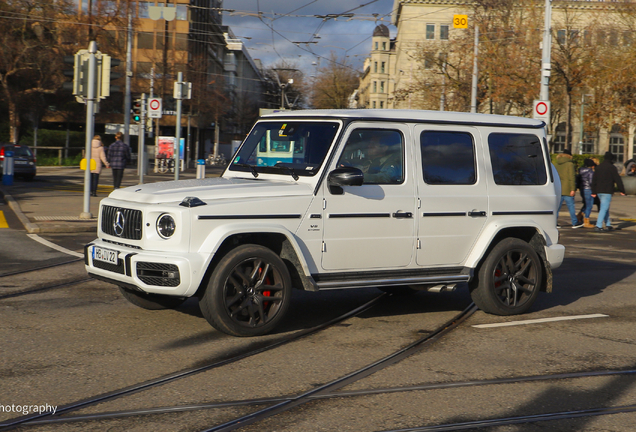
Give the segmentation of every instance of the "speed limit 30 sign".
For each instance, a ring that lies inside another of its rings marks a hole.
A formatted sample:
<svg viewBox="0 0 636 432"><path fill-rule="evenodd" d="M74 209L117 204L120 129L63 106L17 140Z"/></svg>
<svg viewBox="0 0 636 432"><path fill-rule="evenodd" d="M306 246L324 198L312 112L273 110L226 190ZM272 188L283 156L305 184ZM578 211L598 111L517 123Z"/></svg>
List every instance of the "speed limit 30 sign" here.
<svg viewBox="0 0 636 432"><path fill-rule="evenodd" d="M150 98L148 101L148 116L151 118L161 118L162 116L162 99L160 98Z"/></svg>
<svg viewBox="0 0 636 432"><path fill-rule="evenodd" d="M543 120L547 122L550 117L550 101L535 100L533 108L533 118Z"/></svg>

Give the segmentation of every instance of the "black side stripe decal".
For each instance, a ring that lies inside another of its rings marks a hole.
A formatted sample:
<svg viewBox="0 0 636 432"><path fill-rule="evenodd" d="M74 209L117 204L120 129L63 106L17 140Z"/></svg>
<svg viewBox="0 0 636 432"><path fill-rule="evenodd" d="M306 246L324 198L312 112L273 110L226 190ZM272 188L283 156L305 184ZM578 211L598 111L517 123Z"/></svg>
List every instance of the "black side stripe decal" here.
<svg viewBox="0 0 636 432"><path fill-rule="evenodd" d="M491 213L494 215L545 215L551 215L555 213L552 211L496 211Z"/></svg>
<svg viewBox="0 0 636 432"><path fill-rule="evenodd" d="M459 216L466 216L466 212L441 212L439 213L423 213L424 218L425 217L434 217Z"/></svg>
<svg viewBox="0 0 636 432"><path fill-rule="evenodd" d="M329 214L329 218L390 218L392 214L388 213L363 213L355 214L357 213L352 213L350 214Z"/></svg>
<svg viewBox="0 0 636 432"><path fill-rule="evenodd" d="M243 220L250 219L248 220L257 219L300 219L302 215L298 214L282 214L280 215L199 215L198 218L200 220L226 220L239 219Z"/></svg>

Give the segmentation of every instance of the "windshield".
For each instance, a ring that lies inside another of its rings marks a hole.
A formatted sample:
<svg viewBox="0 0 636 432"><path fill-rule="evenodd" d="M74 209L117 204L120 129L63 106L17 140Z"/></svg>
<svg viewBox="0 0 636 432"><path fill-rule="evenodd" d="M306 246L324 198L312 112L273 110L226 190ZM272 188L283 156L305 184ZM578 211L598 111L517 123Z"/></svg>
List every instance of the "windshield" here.
<svg viewBox="0 0 636 432"><path fill-rule="evenodd" d="M299 176L313 176L318 172L331 145L340 123L332 122L306 121L275 121L276 122L258 122L232 161L229 169L233 171L250 171L254 172L287 174L291 170Z"/></svg>

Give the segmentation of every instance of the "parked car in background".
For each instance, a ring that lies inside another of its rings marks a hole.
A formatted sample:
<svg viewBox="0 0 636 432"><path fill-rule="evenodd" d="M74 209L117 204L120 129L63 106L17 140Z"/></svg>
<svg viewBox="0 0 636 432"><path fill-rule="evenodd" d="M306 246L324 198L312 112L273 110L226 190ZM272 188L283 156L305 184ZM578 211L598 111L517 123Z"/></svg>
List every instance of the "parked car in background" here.
<svg viewBox="0 0 636 432"><path fill-rule="evenodd" d="M5 153L10 150L13 151L14 169L14 176L23 178L27 180L32 180L36 174L36 159L33 153L29 147L25 145L1 144L0 149L0 174L3 174L3 170L5 157Z"/></svg>

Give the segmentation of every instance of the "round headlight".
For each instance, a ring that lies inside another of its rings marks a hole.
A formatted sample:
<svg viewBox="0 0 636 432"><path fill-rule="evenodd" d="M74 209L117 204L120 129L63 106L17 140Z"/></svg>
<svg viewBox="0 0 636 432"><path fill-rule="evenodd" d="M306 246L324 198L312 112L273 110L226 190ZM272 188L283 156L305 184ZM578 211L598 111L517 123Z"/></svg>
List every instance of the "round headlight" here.
<svg viewBox="0 0 636 432"><path fill-rule="evenodd" d="M171 237L174 233L176 229L176 225L175 221L173 217L167 214L162 214L157 221L157 231L160 236L165 239Z"/></svg>

